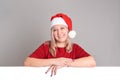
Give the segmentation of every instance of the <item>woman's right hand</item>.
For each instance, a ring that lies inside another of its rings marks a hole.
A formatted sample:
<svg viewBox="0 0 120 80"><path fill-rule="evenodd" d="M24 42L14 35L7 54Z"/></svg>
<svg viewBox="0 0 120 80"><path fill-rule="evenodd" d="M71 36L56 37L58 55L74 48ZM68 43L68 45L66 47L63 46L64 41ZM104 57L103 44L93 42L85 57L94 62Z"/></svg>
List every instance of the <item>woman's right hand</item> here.
<svg viewBox="0 0 120 80"><path fill-rule="evenodd" d="M70 66L70 63L74 61L73 60L69 58L56 58L55 60L54 58L54 63L49 67L45 73L49 73L47 72L51 71L51 77L54 75L56 75L57 69L64 67L66 67Z"/></svg>
<svg viewBox="0 0 120 80"><path fill-rule="evenodd" d="M51 65L47 70L45 73L47 74L50 70L51 71L51 75L49 76L53 77L51 76L56 75L58 69L63 68L61 67L66 67L64 66Z"/></svg>

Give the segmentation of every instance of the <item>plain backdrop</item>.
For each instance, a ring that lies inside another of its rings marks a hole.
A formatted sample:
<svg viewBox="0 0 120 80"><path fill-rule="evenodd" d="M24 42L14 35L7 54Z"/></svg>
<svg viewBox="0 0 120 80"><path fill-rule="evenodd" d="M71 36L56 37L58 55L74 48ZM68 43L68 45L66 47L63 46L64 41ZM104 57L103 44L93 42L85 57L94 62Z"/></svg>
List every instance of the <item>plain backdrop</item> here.
<svg viewBox="0 0 120 80"><path fill-rule="evenodd" d="M97 66L120 66L120 36L120 0L0 0L0 66L23 66L24 60L36 49L45 41L50 39L50 17L55 14L60 12L68 14L71 18L73 22L73 29L77 32L77 36L73 39L71 40L77 43L82 47L94 57L97 63Z"/></svg>

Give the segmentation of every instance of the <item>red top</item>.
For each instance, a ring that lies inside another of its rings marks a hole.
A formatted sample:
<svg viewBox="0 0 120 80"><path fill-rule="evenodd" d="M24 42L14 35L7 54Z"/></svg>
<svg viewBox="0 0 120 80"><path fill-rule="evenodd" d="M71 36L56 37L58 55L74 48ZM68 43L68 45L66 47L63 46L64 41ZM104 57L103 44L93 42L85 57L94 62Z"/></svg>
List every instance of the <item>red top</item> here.
<svg viewBox="0 0 120 80"><path fill-rule="evenodd" d="M73 45L73 49L70 53L66 52L65 48L58 48L60 47L57 48L56 57L54 57L50 54L49 49L49 44L43 43L40 47L33 52L29 57L37 58L42 59L55 58L62 57L76 59L78 58L90 56L90 54L89 54L83 49L78 45L74 43Z"/></svg>

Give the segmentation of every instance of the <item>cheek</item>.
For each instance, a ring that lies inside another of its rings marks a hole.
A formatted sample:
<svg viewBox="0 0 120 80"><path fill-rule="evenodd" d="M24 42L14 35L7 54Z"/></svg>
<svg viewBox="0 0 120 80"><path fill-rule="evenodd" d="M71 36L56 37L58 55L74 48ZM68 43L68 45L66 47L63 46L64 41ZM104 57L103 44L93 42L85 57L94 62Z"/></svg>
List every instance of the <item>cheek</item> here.
<svg viewBox="0 0 120 80"><path fill-rule="evenodd" d="M65 31L65 34L68 35L68 31Z"/></svg>
<svg viewBox="0 0 120 80"><path fill-rule="evenodd" d="M54 37L57 36L57 32L53 32Z"/></svg>

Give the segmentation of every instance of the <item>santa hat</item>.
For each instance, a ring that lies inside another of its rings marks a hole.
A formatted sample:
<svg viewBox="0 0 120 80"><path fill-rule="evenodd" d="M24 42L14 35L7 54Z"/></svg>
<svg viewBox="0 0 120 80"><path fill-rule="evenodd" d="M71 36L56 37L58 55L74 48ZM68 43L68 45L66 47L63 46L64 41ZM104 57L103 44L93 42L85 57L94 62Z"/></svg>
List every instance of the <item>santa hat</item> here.
<svg viewBox="0 0 120 80"><path fill-rule="evenodd" d="M70 34L68 34L70 38L74 38L76 36L76 32L73 30L72 29L72 20L70 19L71 18L66 15L67 14L60 13L57 14L51 17L51 29L54 25L61 24L62 24L66 26L67 28L68 26L69 33Z"/></svg>

